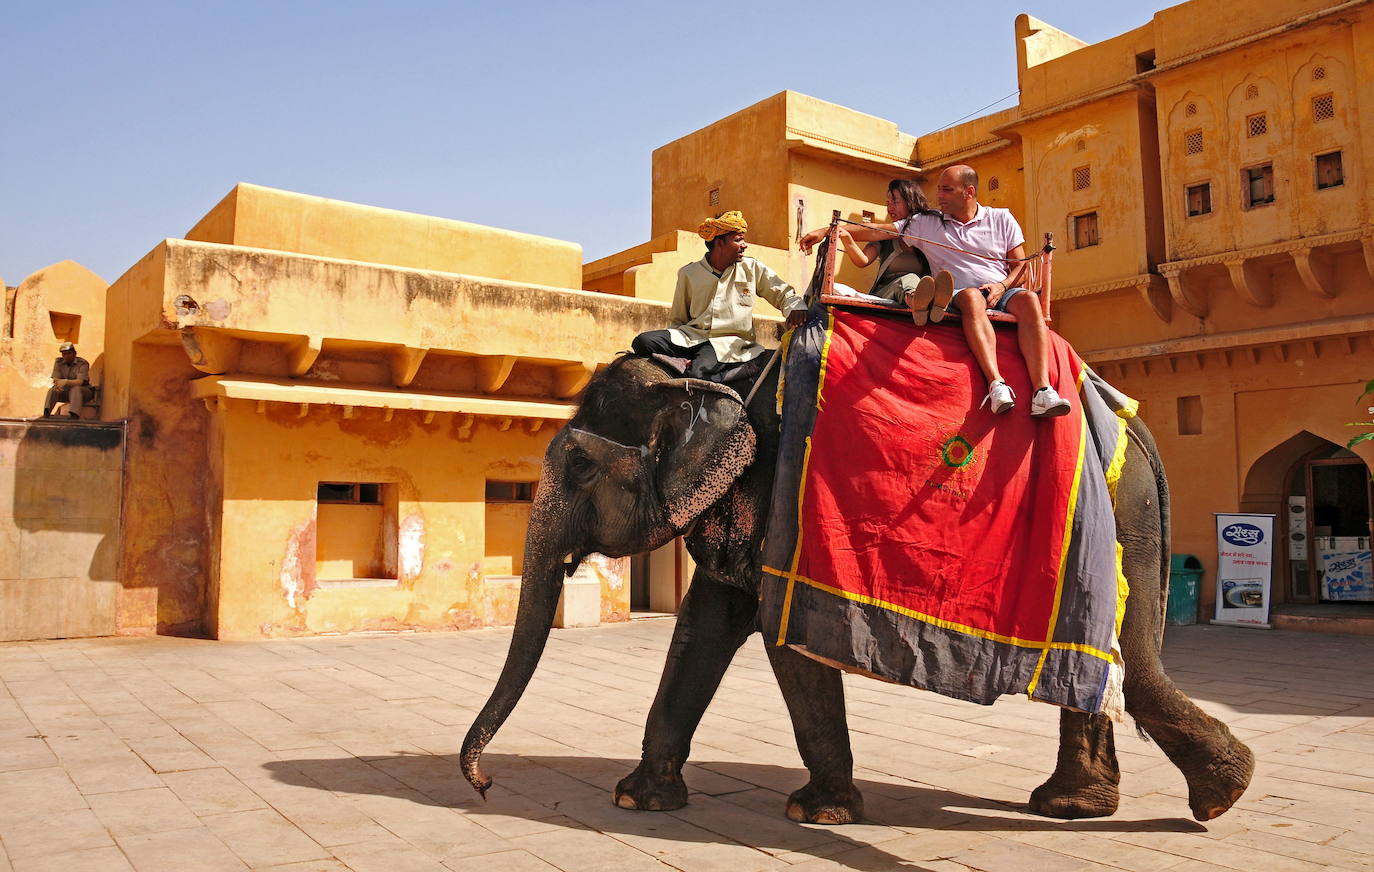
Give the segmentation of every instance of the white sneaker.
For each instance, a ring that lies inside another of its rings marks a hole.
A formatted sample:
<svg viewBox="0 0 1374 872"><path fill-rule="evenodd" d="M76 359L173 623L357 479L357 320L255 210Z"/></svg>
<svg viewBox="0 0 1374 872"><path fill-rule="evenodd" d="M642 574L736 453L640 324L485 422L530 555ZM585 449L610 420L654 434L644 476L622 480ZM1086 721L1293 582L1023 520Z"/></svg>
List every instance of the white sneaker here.
<svg viewBox="0 0 1374 872"><path fill-rule="evenodd" d="M989 386L988 392L980 406L989 405L993 414L1002 414L1013 408L1015 401L1015 395L1011 388L1002 380L992 382Z"/></svg>
<svg viewBox="0 0 1374 872"><path fill-rule="evenodd" d="M1031 404L1031 417L1056 417L1068 414L1072 408L1069 401L1058 394L1053 387L1043 387L1033 393Z"/></svg>

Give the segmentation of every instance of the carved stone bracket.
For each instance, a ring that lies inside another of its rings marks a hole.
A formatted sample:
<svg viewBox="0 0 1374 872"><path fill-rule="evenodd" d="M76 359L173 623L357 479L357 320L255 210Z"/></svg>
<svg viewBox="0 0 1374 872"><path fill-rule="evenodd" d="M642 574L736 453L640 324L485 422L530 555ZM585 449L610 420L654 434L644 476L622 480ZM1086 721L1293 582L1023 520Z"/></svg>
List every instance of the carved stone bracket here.
<svg viewBox="0 0 1374 872"><path fill-rule="evenodd" d="M476 416L472 414L464 414L457 417L455 434L458 440L463 441L467 441L472 438L473 430L476 420Z"/></svg>
<svg viewBox="0 0 1374 872"><path fill-rule="evenodd" d="M485 393L494 393L506 382L517 360L515 356L497 355L477 359L477 383L480 390Z"/></svg>
<svg viewBox="0 0 1374 872"><path fill-rule="evenodd" d="M241 345L240 340L213 329L186 327L179 331L182 344L192 365L199 371L209 374L223 374L231 371L237 366Z"/></svg>
<svg viewBox="0 0 1374 872"><path fill-rule="evenodd" d="M1173 301L1166 280L1161 276L1154 274L1149 274L1144 281L1136 285L1137 290L1145 302L1161 321L1168 323L1172 317L1172 307Z"/></svg>
<svg viewBox="0 0 1374 872"><path fill-rule="evenodd" d="M427 353L427 348L401 347L392 349L389 354L389 360L393 385L399 387L407 387L412 383Z"/></svg>
<svg viewBox="0 0 1374 872"><path fill-rule="evenodd" d="M572 397L584 389L589 382L594 372L594 367L579 363L556 368L554 374L554 396L561 399Z"/></svg>
<svg viewBox="0 0 1374 872"><path fill-rule="evenodd" d="M1181 271L1171 271L1164 274L1170 295L1173 301L1187 312L1199 318L1205 318L1209 312L1208 302L1204 291L1195 287L1192 283L1184 284Z"/></svg>
<svg viewBox="0 0 1374 872"><path fill-rule="evenodd" d="M1241 298L1252 305L1263 308L1273 306L1274 300L1272 282L1264 267L1249 259L1232 259L1225 263L1233 288Z"/></svg>
<svg viewBox="0 0 1374 872"><path fill-rule="evenodd" d="M296 339L287 349L288 369L292 377L300 377L310 370L318 358L322 347L322 338L315 336L304 336Z"/></svg>
<svg viewBox="0 0 1374 872"><path fill-rule="evenodd" d="M1292 251L1293 261L1305 289L1319 298L1332 298L1336 296L1338 289L1334 279L1333 266L1329 257L1314 255L1313 249L1299 248Z"/></svg>

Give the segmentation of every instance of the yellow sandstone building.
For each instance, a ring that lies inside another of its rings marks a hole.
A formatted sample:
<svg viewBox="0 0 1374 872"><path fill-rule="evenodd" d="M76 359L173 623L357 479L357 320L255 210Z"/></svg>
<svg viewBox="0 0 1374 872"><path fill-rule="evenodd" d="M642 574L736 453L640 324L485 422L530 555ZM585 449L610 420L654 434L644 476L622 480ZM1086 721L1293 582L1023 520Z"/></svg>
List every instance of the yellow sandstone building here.
<svg viewBox="0 0 1374 872"><path fill-rule="evenodd" d="M240 184L183 237L161 241L110 286L74 263L56 264L7 289L0 344L0 458L0 639L127 633L202 633L227 640L344 632L455 629L511 622L529 503L543 450L593 373L641 331L663 325L678 268L703 256L695 224L732 207L749 216L752 253L801 287L812 270L795 241L838 209L849 219L882 218L886 183L895 176L925 180L957 162L979 169L982 203L1013 209L1033 244L1047 230L1057 239L1052 319L1094 369L1138 400L1161 445L1173 489L1174 551L1199 555L1207 570L1200 613L1210 615L1215 565L1213 512L1271 511L1286 542L1277 550L1274 588L1279 624L1369 628L1321 606L1312 536L1369 537L1371 444L1344 450L1364 382L1374 376L1374 225L1363 109L1374 111L1374 9L1366 2L1196 0L1158 12L1139 29L1091 46L1026 15L1013 26L1021 98L1015 107L922 137L902 132L891 122L787 91L654 151L652 224L647 243L587 264L575 243ZM680 545L632 560L593 560L565 589L565 624L627 619L632 607L673 611L691 570ZM59 340L76 341L102 391L84 423L35 422ZM864 288L866 276L844 265L840 279Z"/></svg>

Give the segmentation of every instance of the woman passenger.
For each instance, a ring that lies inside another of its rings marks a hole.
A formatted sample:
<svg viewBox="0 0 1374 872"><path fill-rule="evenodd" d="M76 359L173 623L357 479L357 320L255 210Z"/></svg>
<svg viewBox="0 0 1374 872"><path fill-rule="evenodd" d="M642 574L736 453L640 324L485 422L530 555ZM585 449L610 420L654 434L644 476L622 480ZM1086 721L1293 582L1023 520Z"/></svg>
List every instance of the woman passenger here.
<svg viewBox="0 0 1374 872"><path fill-rule="evenodd" d="M932 287L928 281L925 288L918 288L920 278L930 275L930 269L926 258L919 248L910 247L899 237L864 244L862 249L841 224L838 233L839 241L851 263L863 269L876 261L879 265L870 294L906 304L912 309L914 317L917 313L928 313L929 299L915 299L924 291ZM894 179L888 184L887 199L888 222L894 223L915 214L932 212L925 195L915 183L908 179Z"/></svg>

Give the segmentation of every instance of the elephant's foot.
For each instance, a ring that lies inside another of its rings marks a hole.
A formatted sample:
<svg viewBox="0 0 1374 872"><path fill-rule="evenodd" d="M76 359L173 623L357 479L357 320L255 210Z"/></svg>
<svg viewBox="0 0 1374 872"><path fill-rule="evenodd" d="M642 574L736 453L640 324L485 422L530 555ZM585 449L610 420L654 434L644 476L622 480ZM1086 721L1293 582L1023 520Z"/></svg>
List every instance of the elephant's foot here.
<svg viewBox="0 0 1374 872"><path fill-rule="evenodd" d="M614 803L624 809L651 811L669 811L684 807L688 800L688 791L684 781L675 767L654 767L642 760L634 771L620 781L614 790Z"/></svg>
<svg viewBox="0 0 1374 872"><path fill-rule="evenodd" d="M862 794L851 782L839 789L822 786L813 780L790 796L786 808L787 817L795 822L834 825L856 823L862 819L864 807Z"/></svg>
<svg viewBox="0 0 1374 872"><path fill-rule="evenodd" d="M1248 787L1254 770L1254 757L1251 749L1227 731L1228 746L1211 757L1203 766L1180 766L1188 786L1190 808L1196 821L1206 821L1216 818L1230 809Z"/></svg>
<svg viewBox="0 0 1374 872"><path fill-rule="evenodd" d="M1118 810L1119 794L1117 783L1109 779L1095 779L1087 782L1071 783L1069 779L1060 779L1057 774L1033 791L1029 801L1029 811L1034 814L1061 819L1073 819L1110 816Z"/></svg>

